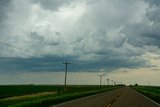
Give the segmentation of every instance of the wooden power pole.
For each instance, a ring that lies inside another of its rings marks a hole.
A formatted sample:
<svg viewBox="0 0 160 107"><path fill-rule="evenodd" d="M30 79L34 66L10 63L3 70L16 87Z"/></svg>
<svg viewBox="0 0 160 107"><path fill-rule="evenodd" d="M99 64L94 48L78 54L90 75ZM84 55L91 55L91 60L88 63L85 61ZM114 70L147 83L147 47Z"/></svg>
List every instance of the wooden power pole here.
<svg viewBox="0 0 160 107"><path fill-rule="evenodd" d="M66 90L66 85L67 73L67 68L68 64L72 64L66 61L66 62L62 64L65 64L65 75L64 86L64 90Z"/></svg>
<svg viewBox="0 0 160 107"><path fill-rule="evenodd" d="M109 79L107 79L107 84L109 87Z"/></svg>

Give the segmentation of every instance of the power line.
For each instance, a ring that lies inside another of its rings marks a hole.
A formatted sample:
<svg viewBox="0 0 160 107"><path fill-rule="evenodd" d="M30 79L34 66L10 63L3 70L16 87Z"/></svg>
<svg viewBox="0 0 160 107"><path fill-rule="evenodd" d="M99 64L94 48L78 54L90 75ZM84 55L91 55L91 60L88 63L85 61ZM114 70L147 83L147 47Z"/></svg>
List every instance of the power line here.
<svg viewBox="0 0 160 107"><path fill-rule="evenodd" d="M2 42L0 40L0 44L6 45L20 50L30 53L35 54L40 54L29 50L24 49L20 47L15 46L8 43Z"/></svg>

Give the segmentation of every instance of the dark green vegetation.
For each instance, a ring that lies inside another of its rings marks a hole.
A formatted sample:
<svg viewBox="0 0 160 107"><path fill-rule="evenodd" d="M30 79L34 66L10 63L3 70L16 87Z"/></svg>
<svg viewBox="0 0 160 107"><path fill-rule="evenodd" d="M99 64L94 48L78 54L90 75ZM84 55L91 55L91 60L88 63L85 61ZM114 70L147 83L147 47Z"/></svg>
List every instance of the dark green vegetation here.
<svg viewBox="0 0 160 107"><path fill-rule="evenodd" d="M152 86L134 86L133 88L139 92L143 94L153 100L160 104L160 87Z"/></svg>
<svg viewBox="0 0 160 107"><path fill-rule="evenodd" d="M49 92L61 90L64 88L61 86L56 85L58 86L53 85L55 86L51 85L3 85L1 86L0 87L0 99L14 96L17 96L30 94L42 92Z"/></svg>
<svg viewBox="0 0 160 107"><path fill-rule="evenodd" d="M107 91L121 87L122 86L68 86L66 91L63 91L63 86L59 86L45 85L47 86L39 85L17 85L13 86L0 86L1 97L0 102L0 107L43 107L47 106L46 107L50 105L59 103L82 97L98 93L102 92ZM40 92L55 92L54 94L33 96L31 95L23 97L18 98L13 96L17 96L29 94L38 93ZM5 97L10 97L12 96L12 98L7 98Z"/></svg>

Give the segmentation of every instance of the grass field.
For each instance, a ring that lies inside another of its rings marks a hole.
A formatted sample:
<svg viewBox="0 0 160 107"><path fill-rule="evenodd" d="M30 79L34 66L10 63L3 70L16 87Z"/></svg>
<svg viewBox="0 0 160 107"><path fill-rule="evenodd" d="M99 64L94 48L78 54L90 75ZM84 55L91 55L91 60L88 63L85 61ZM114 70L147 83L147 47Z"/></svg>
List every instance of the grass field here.
<svg viewBox="0 0 160 107"><path fill-rule="evenodd" d="M133 88L139 92L143 94L153 100L160 104L160 87L152 86L134 86Z"/></svg>
<svg viewBox="0 0 160 107"><path fill-rule="evenodd" d="M50 105L59 103L70 100L98 93L102 92L107 91L121 87L122 86L67 86L67 87L66 91L63 91L63 86L49 85L8 85L5 86L0 86L0 107L39 107L46 107Z"/></svg>

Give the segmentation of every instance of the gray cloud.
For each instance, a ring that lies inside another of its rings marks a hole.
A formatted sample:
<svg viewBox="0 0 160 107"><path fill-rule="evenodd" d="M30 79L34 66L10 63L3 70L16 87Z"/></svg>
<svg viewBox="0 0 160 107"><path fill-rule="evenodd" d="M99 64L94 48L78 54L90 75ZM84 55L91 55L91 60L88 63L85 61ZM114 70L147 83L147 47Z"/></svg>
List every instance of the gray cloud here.
<svg viewBox="0 0 160 107"><path fill-rule="evenodd" d="M150 6L153 6L158 5L156 6L160 5L160 1L158 0L145 0L146 2L150 4Z"/></svg>
<svg viewBox="0 0 160 107"><path fill-rule="evenodd" d="M72 61L73 65L71 68L73 70L78 71L82 69L92 70L92 71L100 69L114 70L120 68L132 68L145 67L150 66L147 60L142 57L146 52L156 52L159 50L160 36L160 30L159 15L160 9L157 2L153 2L149 0L123 0L119 1L101 0L100 1L94 0L80 1L82 0L71 1L73 0L36 0L24 1L14 0L11 2L7 2L3 1L4 6L2 10L0 10L4 17L0 18L5 26L5 30L0 30L3 35L0 35L1 40L8 43L18 47L24 48L39 53L39 55L35 55L18 50L7 46L1 45L0 48L1 49L0 56L7 58L16 58L12 60L3 60L1 64L5 63L4 69L9 65L13 64L15 69L32 71L33 70L42 71L40 70L50 71L54 70L57 71L61 70L61 63L66 60ZM6 5L9 3L11 5Z"/></svg>
<svg viewBox="0 0 160 107"><path fill-rule="evenodd" d="M156 1L146 0L146 4L147 2L150 7L148 7L145 13L145 17L144 17L143 21L142 21L139 23L132 24L127 26L126 27L123 32L127 35L128 35L128 36L130 43L134 45L135 46L140 46L140 47L144 45L154 46L158 46L159 48L160 37L159 33L160 33L159 27L160 25L159 21L160 17L160 11L159 11L160 9L158 5L159 5L159 1L155 0Z"/></svg>
<svg viewBox="0 0 160 107"><path fill-rule="evenodd" d="M7 14L10 10L10 8L7 8L11 6L11 0L1 0L0 3L0 36L2 40L4 37L5 34L6 36L7 32L7 28L5 22L6 22L8 18ZM0 50L2 48L4 48L0 46Z"/></svg>
<svg viewBox="0 0 160 107"><path fill-rule="evenodd" d="M45 9L54 10L56 10L60 7L64 5L70 4L69 3L73 0L46 0L48 1L44 0L31 0L32 2L36 4L40 4L41 7Z"/></svg>
<svg viewBox="0 0 160 107"><path fill-rule="evenodd" d="M10 10L7 8L10 4L10 0L1 0L0 3L0 9L1 7L0 11L0 15L1 13L0 18L0 24L4 23L3 22L6 18L6 13Z"/></svg>

